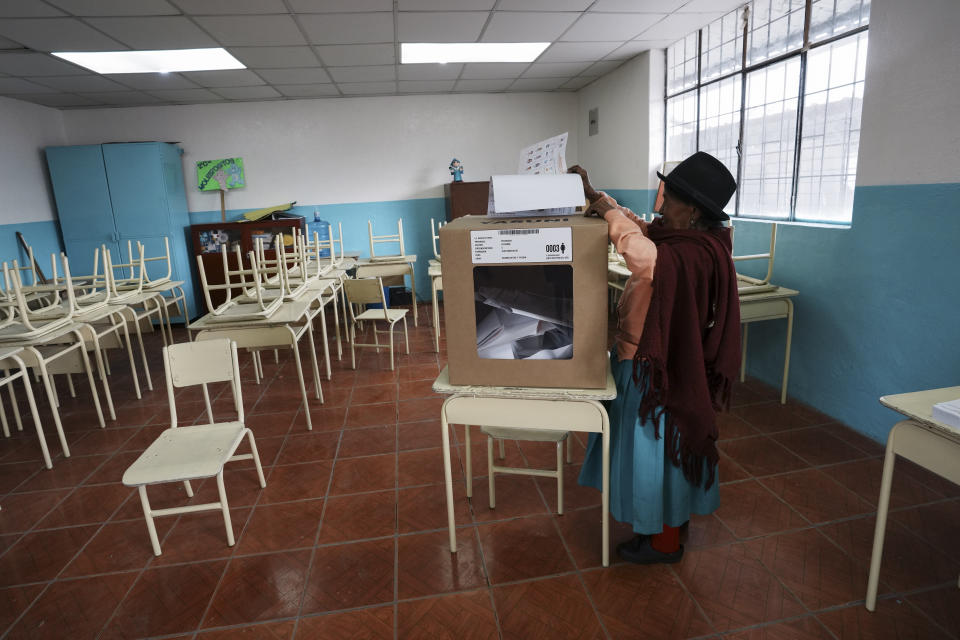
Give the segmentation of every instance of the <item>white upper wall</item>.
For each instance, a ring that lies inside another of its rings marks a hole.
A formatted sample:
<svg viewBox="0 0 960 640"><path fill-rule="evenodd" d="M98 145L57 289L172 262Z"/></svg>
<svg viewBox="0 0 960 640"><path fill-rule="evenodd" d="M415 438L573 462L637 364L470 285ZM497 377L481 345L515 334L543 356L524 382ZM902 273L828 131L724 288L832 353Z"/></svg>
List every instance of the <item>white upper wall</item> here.
<svg viewBox="0 0 960 640"><path fill-rule="evenodd" d="M219 209L218 193L197 191L196 161L230 157L243 157L247 187L226 194L226 206L231 209L257 208L294 200L305 205L443 197L443 184L452 180L447 167L454 156L464 164L466 181L487 180L492 173L516 173L520 150L525 146L569 130L567 159L577 158L576 114L578 97L572 93L533 93L410 96L286 101L233 104L66 111L64 116L70 144L154 140L180 143L185 150L184 164L189 210L193 212Z"/></svg>
<svg viewBox="0 0 960 640"><path fill-rule="evenodd" d="M926 0L920 4L898 0L873 0L871 11L857 185L923 184L960 182L960 85L957 81L957 67L960 60L960 39L956 35L960 22L960 3L956 0Z"/></svg>
<svg viewBox="0 0 960 640"><path fill-rule="evenodd" d="M0 97L0 176L0 224L56 220L55 206L49 186L43 148L47 146L66 144L61 111L21 101Z"/></svg>
<svg viewBox="0 0 960 640"><path fill-rule="evenodd" d="M599 188L622 189L652 189L649 152L652 135L658 134L650 128L650 111L653 100L650 90L650 84L663 84L662 63L657 69L658 77L651 78L651 59L663 55L658 52L645 52L580 90L577 116L578 120L579 150L576 161L588 171L592 183ZM589 110L598 108L599 132L593 136L588 136ZM655 144L662 147L662 124ZM572 164L574 156L568 153L568 161ZM663 107L661 103L659 111L662 120ZM659 99L662 103L662 90Z"/></svg>

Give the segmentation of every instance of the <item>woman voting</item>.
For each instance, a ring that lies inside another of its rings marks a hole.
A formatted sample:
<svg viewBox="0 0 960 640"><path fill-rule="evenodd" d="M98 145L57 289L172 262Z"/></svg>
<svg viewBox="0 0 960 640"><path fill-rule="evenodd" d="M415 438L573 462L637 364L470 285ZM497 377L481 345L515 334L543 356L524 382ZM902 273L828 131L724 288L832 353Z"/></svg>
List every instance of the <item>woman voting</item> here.
<svg viewBox="0 0 960 640"><path fill-rule="evenodd" d="M718 507L719 491L716 411L727 407L740 360L739 307L730 228L722 226L729 216L722 211L736 189L735 179L718 159L699 151L679 164L668 176L657 174L665 185L659 218L648 224L606 194L592 189L586 172L577 165L569 170L581 175L590 205L586 213L601 216L609 223L609 237L631 273L617 308L618 323L610 360L619 395L607 406L610 419L610 511L616 520L630 524L636 536L616 546L621 559L640 564L671 563L681 560L680 528L694 514L709 514ZM601 488L601 440L591 433L579 483Z"/></svg>

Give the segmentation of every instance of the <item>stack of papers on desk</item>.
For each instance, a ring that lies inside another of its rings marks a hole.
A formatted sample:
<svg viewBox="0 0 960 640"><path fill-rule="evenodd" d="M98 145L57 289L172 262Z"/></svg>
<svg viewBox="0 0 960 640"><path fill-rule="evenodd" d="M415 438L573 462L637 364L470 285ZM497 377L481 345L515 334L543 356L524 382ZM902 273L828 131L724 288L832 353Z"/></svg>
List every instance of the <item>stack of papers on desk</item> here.
<svg viewBox="0 0 960 640"><path fill-rule="evenodd" d="M572 359L573 326L558 309L556 300L531 293L485 287L481 287L477 294L477 300L490 309L477 323L477 346L479 358L487 359Z"/></svg>
<svg viewBox="0 0 960 640"><path fill-rule="evenodd" d="M939 403L933 405L932 414L933 419L937 421L948 425L960 430L960 399Z"/></svg>

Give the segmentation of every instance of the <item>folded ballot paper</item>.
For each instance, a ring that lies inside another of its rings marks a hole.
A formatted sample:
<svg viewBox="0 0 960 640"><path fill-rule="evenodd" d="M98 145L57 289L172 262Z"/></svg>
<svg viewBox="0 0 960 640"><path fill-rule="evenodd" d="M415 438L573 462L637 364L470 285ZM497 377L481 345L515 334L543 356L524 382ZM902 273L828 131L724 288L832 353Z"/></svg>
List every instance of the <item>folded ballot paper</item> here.
<svg viewBox="0 0 960 640"><path fill-rule="evenodd" d="M485 359L523 359L560 360L572 358L573 348L572 310L570 302L526 292L489 287L480 287L475 294L478 303L477 344L478 357Z"/></svg>
<svg viewBox="0 0 960 640"><path fill-rule="evenodd" d="M491 175L487 215L493 217L519 217L569 215L576 213L576 208L584 205L585 199L582 180L578 174L564 174L549 175Z"/></svg>
<svg viewBox="0 0 960 640"><path fill-rule="evenodd" d="M932 411L932 416L934 420L948 425L960 430L960 399L950 401L934 404Z"/></svg>

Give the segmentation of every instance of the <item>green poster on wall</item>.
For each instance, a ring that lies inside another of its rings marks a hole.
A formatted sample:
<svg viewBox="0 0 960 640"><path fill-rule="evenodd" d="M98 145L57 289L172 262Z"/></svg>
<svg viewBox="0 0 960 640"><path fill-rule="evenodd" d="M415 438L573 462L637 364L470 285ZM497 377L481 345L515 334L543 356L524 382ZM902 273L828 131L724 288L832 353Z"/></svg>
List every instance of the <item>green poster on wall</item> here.
<svg viewBox="0 0 960 640"><path fill-rule="evenodd" d="M199 189L203 191L222 191L245 187L244 164L242 158L226 158L217 160L197 161L197 178Z"/></svg>

